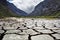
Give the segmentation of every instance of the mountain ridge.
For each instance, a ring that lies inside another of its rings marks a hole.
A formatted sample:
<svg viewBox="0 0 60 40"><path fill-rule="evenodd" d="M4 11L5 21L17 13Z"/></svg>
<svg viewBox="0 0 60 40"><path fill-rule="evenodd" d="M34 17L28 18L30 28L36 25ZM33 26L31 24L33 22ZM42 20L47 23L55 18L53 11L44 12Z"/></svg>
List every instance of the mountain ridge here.
<svg viewBox="0 0 60 40"><path fill-rule="evenodd" d="M12 12L12 11L8 9L6 0L0 0L0 17L11 17L16 16L18 15Z"/></svg>
<svg viewBox="0 0 60 40"><path fill-rule="evenodd" d="M28 16L26 15L28 14L23 11L19 9L15 6L14 5L14 4L7 2L8 8L16 14L22 16Z"/></svg>
<svg viewBox="0 0 60 40"><path fill-rule="evenodd" d="M6 0L4 1L4 0L0 0L0 18L2 16L3 17L3 16L9 16L12 17L12 16L56 16L56 17L59 17L60 16L60 0L58 1L57 0L46 0L38 4L35 8L35 10L31 14L28 15L27 14L22 14L25 13L24 11L18 9L18 11L17 12L21 13L22 15L16 14L16 10L14 9L15 10L15 12L13 10L11 10L12 8L11 7L10 8L8 7ZM16 8L13 4L9 3L9 6L10 4L13 6L13 8ZM19 12L19 11L21 11L21 12ZM11 9L10 8L11 8ZM22 12L23 12L23 13Z"/></svg>
<svg viewBox="0 0 60 40"><path fill-rule="evenodd" d="M36 6L34 11L29 15L31 16L35 15L33 16L54 16L50 14L53 14L58 11L59 12L60 10L60 5L59 0L57 3L57 0L46 0L40 3ZM60 13L59 13L59 14L60 14Z"/></svg>

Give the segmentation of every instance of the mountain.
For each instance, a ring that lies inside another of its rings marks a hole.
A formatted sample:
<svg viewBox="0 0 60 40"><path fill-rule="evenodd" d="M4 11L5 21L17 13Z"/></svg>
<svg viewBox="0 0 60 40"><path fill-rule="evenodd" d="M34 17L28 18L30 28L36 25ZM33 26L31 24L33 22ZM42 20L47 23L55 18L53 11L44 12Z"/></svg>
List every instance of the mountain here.
<svg viewBox="0 0 60 40"><path fill-rule="evenodd" d="M28 14L32 12L34 10L35 6L39 4L41 2L45 0L7 0L7 1L15 6L19 9L22 10ZM8 5L9 5L9 4L8 3Z"/></svg>
<svg viewBox="0 0 60 40"><path fill-rule="evenodd" d="M0 4L6 5L6 2L8 1L4 0L0 0Z"/></svg>
<svg viewBox="0 0 60 40"><path fill-rule="evenodd" d="M16 16L18 15L14 13L8 9L6 0L0 0L0 17L9 17Z"/></svg>
<svg viewBox="0 0 60 40"><path fill-rule="evenodd" d="M7 2L7 5L10 10L16 14L22 16L27 16L27 13L17 8L14 4Z"/></svg>
<svg viewBox="0 0 60 40"><path fill-rule="evenodd" d="M27 14L23 11L19 9L15 6L12 4L8 2L6 1L8 0L0 0L0 17L9 17L22 16L26 16Z"/></svg>
<svg viewBox="0 0 60 40"><path fill-rule="evenodd" d="M60 0L45 0L41 2L37 5L32 13L28 14L22 10L21 10L14 5L14 4L7 2L7 0L0 0L0 17L5 17L6 15L6 17L19 16L58 16L56 17L60 16ZM34 5L35 5L35 4L34 3Z"/></svg>
<svg viewBox="0 0 60 40"><path fill-rule="evenodd" d="M44 0L44 1L40 3L36 6L34 11L30 14L28 15L31 16L60 16L60 0Z"/></svg>

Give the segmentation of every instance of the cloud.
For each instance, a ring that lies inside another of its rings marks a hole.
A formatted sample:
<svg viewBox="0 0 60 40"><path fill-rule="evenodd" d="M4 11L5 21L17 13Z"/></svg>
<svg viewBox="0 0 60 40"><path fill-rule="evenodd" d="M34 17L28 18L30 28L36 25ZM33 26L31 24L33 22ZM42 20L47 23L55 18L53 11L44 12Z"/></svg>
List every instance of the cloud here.
<svg viewBox="0 0 60 40"><path fill-rule="evenodd" d="M26 12L26 13L30 13L34 10L35 6L39 4L41 2L45 0L6 0L9 2L14 4L17 8Z"/></svg>

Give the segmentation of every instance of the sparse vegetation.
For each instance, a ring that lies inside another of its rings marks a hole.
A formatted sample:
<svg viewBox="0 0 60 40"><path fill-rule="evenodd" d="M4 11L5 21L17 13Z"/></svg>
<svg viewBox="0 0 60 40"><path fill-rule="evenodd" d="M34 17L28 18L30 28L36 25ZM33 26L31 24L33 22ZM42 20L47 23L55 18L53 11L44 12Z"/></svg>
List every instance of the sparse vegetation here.
<svg viewBox="0 0 60 40"><path fill-rule="evenodd" d="M3 17L12 17L17 16L17 15L13 13L5 6L1 4L0 5L0 18Z"/></svg>

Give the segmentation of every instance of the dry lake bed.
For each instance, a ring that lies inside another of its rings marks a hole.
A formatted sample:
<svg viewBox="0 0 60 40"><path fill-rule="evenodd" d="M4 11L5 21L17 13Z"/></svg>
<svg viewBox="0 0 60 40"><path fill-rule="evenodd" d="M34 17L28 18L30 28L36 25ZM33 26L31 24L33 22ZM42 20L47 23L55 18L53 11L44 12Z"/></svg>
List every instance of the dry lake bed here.
<svg viewBox="0 0 60 40"><path fill-rule="evenodd" d="M5 19L0 19L0 40L60 40L60 19L48 19L34 18L7 18Z"/></svg>

